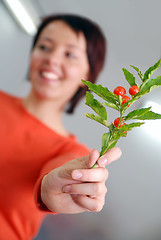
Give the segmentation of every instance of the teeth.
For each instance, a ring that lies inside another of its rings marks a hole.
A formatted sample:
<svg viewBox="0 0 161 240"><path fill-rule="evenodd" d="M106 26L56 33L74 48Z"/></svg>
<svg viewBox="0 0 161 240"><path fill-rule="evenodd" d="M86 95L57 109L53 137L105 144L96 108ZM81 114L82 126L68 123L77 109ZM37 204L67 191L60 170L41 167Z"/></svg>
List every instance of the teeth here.
<svg viewBox="0 0 161 240"><path fill-rule="evenodd" d="M55 80L59 78L58 77L56 74L49 72L42 72L42 76L51 80Z"/></svg>

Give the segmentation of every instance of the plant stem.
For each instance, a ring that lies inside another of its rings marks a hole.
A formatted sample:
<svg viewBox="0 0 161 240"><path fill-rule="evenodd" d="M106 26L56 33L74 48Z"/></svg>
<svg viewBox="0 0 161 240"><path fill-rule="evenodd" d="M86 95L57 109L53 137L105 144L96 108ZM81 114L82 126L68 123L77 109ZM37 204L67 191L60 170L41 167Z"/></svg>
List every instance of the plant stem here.
<svg viewBox="0 0 161 240"><path fill-rule="evenodd" d="M113 137L113 135L110 130L110 137L107 143L106 148L101 150L99 158L105 154L107 150L111 148L110 140L111 141ZM91 169L95 167L96 165L97 167L97 160L96 162L91 168Z"/></svg>

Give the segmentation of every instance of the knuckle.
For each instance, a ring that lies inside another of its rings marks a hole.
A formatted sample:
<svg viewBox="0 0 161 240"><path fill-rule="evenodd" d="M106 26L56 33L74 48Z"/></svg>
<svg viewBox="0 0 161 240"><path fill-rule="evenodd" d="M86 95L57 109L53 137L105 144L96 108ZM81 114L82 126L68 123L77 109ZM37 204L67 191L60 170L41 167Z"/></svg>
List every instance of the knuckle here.
<svg viewBox="0 0 161 240"><path fill-rule="evenodd" d="M94 188L96 194L99 195L103 193L103 188L104 188L103 184L100 183L96 183L94 186L95 190Z"/></svg>
<svg viewBox="0 0 161 240"><path fill-rule="evenodd" d="M109 173L107 169L105 167L104 169L104 177L105 181L106 181L109 175Z"/></svg>
<svg viewBox="0 0 161 240"><path fill-rule="evenodd" d="M88 169L90 167L89 162L89 157L88 155L84 162L84 167Z"/></svg>
<svg viewBox="0 0 161 240"><path fill-rule="evenodd" d="M105 168L101 168L101 171L102 181L106 181L109 175L109 173L107 169Z"/></svg>

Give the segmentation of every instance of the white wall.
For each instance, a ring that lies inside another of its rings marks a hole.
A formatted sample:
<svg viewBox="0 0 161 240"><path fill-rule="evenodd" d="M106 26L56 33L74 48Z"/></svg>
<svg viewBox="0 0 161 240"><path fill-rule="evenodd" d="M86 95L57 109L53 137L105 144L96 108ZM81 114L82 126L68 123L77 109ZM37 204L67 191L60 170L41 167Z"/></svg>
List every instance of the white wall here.
<svg viewBox="0 0 161 240"><path fill-rule="evenodd" d="M28 63L31 40L31 37L30 37L20 29L19 25L15 22L14 18L10 15L7 9L3 4L3 2L0 2L0 25L1 33L0 44L1 42L0 51L0 69L1 75L0 84L0 88L8 92L22 96L27 93L28 84L25 83L28 81L25 81L27 72L27 63Z"/></svg>

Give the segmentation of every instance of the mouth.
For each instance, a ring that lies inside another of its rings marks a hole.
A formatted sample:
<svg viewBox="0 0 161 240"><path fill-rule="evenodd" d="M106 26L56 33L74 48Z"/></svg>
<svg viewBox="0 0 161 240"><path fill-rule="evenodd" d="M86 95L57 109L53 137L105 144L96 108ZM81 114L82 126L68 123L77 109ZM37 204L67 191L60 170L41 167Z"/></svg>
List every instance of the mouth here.
<svg viewBox="0 0 161 240"><path fill-rule="evenodd" d="M55 82L59 80L60 79L58 75L52 72L44 71L43 72L42 70L41 75L43 79L44 80L50 82Z"/></svg>

